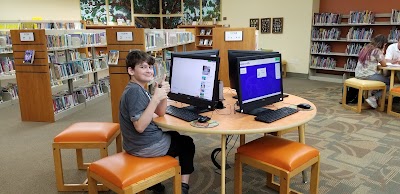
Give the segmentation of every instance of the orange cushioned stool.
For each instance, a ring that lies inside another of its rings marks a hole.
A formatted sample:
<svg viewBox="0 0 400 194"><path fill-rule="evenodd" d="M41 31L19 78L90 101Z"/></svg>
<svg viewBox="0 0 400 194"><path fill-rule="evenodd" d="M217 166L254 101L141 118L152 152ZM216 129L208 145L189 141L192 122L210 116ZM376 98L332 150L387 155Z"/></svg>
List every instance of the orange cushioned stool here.
<svg viewBox="0 0 400 194"><path fill-rule="evenodd" d="M272 178L267 178L267 186L275 190L279 191L280 194L293 193L298 193L297 191L291 190L289 188L291 178L311 166L311 170L310 193L313 194L318 193L319 171L320 159L318 150L307 145L296 142L273 136L267 135L243 145L238 148L235 157L235 194L239 194L242 193L242 163L249 165L273 175L278 175L280 178L280 185L273 182Z"/></svg>
<svg viewBox="0 0 400 194"><path fill-rule="evenodd" d="M181 194L181 169L179 165L179 161L172 157L168 156L148 158L137 157L124 152L113 155L104 158L90 164L88 171L89 194L95 194L98 192L96 184L100 182L110 189L117 193L144 193L145 190L151 186L161 182L172 177L174 177L173 189L175 194Z"/></svg>
<svg viewBox="0 0 400 194"><path fill-rule="evenodd" d="M400 117L400 113L399 113L392 111L393 99L393 97L400 97L400 87L395 87L397 88L392 88L389 93L388 101L387 114L394 115L392 116Z"/></svg>
<svg viewBox="0 0 400 194"><path fill-rule="evenodd" d="M89 186L85 182L81 184L65 184L64 181L62 164L61 153L61 149L76 149L78 169L82 169L86 170L89 164L83 162L83 156L82 149L99 149L101 158L108 156L108 147L115 139L117 152L122 152L122 146L121 142L122 140L120 132L119 124L115 123L101 122L79 122L81 123L76 123L68 127L54 138L53 147L53 152L55 168L57 187L58 191L87 191ZM107 187L101 187L100 190L107 190Z"/></svg>

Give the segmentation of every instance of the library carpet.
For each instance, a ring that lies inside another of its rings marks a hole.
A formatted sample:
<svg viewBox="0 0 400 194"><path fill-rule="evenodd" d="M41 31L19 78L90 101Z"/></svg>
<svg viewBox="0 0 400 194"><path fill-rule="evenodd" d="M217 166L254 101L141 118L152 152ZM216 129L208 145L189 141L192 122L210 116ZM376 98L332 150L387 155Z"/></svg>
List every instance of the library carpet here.
<svg viewBox="0 0 400 194"><path fill-rule="evenodd" d="M343 109L339 103L341 96L341 84L336 84L291 78L284 78L285 92L300 96L313 102L318 108L317 116L306 125L306 143L319 149L321 153L321 161L319 193L337 194L358 193L397 193L400 186L400 119L374 110L366 110L359 114ZM43 123L21 122L19 116L19 107L15 106L0 110L0 147L2 155L0 159L0 181L2 185L1 193L58 193L56 188L51 144L54 136L73 123L81 121L111 121L111 111L110 98L54 123ZM194 140L196 145L195 166L195 171L190 179L190 194L216 194L220 192L220 176L210 160L210 154L212 150L220 145L220 138L216 135L193 134L188 133ZM265 173L261 171L245 166L243 177L243 193L278 193L265 187ZM82 182L86 176L86 171L76 171L74 151L66 150L63 154L63 164L66 182ZM309 184L302 184L300 174L292 179L291 187L301 192L308 193ZM233 166L234 162L234 154L238 145L235 135L228 145L229 154L227 160L228 165ZM227 178L226 193L233 193L233 167L227 170ZM86 161L97 159L99 154L97 150L84 151ZM297 133L293 132L283 136L288 139L297 140ZM172 193L172 181L164 181L168 193ZM247 141L260 137L260 134L246 136ZM116 153L112 143L110 150L110 154ZM400 111L399 104L395 104L395 108ZM67 193L87 193L85 192L62 192ZM114 193L110 191L104 193L108 194Z"/></svg>

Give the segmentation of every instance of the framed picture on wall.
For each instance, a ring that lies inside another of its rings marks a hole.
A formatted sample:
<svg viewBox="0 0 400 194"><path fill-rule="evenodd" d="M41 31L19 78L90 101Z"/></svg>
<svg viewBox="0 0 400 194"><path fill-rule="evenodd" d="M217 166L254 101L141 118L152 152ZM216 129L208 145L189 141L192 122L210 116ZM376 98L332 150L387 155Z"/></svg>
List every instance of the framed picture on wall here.
<svg viewBox="0 0 400 194"><path fill-rule="evenodd" d="M282 33L283 33L283 17L279 17L281 18L273 18L272 23L272 33L277 33L275 34Z"/></svg>
<svg viewBox="0 0 400 194"><path fill-rule="evenodd" d="M259 18L254 18L250 19L250 27L255 27L257 31L258 29L259 31Z"/></svg>
<svg viewBox="0 0 400 194"><path fill-rule="evenodd" d="M261 33L263 34L267 33L271 33L271 18L261 18Z"/></svg>

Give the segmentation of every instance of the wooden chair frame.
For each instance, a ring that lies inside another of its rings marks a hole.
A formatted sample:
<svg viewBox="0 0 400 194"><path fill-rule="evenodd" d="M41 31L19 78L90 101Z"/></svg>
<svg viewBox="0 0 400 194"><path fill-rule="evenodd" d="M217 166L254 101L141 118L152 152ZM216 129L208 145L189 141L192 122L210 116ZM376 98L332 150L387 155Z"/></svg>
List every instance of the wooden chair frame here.
<svg viewBox="0 0 400 194"><path fill-rule="evenodd" d="M108 181L102 177L90 171L90 167L88 170L88 174L89 194L97 194L98 192L97 182L103 183L103 185L115 192L119 194L135 194L133 193L145 194L145 190L151 186L173 177L174 177L173 182L173 190L174 194L181 194L181 170L180 166L175 166L159 173L153 175L145 179L128 186L124 188L121 188Z"/></svg>
<svg viewBox="0 0 400 194"><path fill-rule="evenodd" d="M281 194L294 193L301 193L289 188L290 184L290 179L294 176L305 170L307 168L311 166L310 194L317 194L318 192L319 177L320 163L320 156L315 157L310 160L299 167L290 172L279 167L254 159L253 158L236 153L235 157L235 161L234 186L235 194L242 194L242 185L243 163L264 171L268 173L267 176L267 186L277 191ZM272 179L273 175L278 175L280 178L280 184L275 183Z"/></svg>
<svg viewBox="0 0 400 194"><path fill-rule="evenodd" d="M84 163L83 158L83 154L82 149L100 149L100 157L103 158L108 156L108 146L116 139L116 149L117 153L122 152L122 139L121 134L119 129L110 139L108 142L78 142L80 143L74 142L53 142L53 153L55 169L56 180L57 186L58 191L88 191L88 187L87 180L80 184L68 184L64 183L63 171L61 153L61 149L76 149L76 156L78 169L82 170L86 170L90 163ZM99 186L99 190L103 191L107 191L109 189L101 185L97 185Z"/></svg>
<svg viewBox="0 0 400 194"><path fill-rule="evenodd" d="M392 111L393 101L393 97L400 97L400 93L391 91L389 93L388 101L387 114L392 115L398 117L400 117L400 113L399 113Z"/></svg>
<svg viewBox="0 0 400 194"><path fill-rule="evenodd" d="M343 108L355 111L356 112L360 114L362 109L366 109L370 108L367 106L363 106L362 103L362 99L364 92L365 94L365 96L368 97L368 91L371 90L382 90L382 96L380 100L379 101L379 107L378 111L379 111L383 112L385 108L386 87L386 85L382 86L364 86L360 87L360 86L349 83L348 83L345 81L343 85L342 105ZM347 104L346 105L347 87L350 87L355 88L359 90L358 95L358 101L357 106L351 106Z"/></svg>

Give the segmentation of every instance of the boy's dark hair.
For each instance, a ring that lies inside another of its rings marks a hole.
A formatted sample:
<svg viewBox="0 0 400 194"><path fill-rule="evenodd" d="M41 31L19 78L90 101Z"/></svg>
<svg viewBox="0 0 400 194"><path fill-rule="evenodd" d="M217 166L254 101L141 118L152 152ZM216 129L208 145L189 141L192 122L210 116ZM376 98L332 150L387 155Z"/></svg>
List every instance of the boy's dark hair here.
<svg viewBox="0 0 400 194"><path fill-rule="evenodd" d="M143 51L139 50L134 50L130 52L129 52L126 58L126 64L127 72L129 67L131 67L133 70L135 67L135 66L140 64L144 62L146 62L150 65L154 65L155 61L153 57L147 53ZM130 78L130 75L129 76Z"/></svg>

